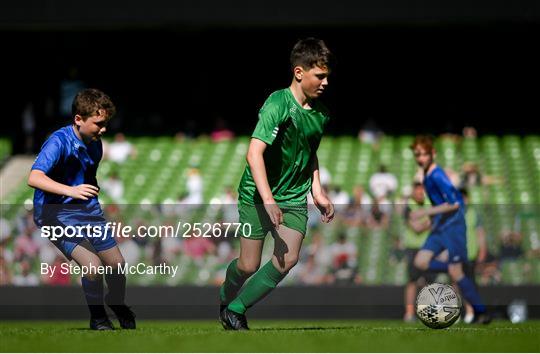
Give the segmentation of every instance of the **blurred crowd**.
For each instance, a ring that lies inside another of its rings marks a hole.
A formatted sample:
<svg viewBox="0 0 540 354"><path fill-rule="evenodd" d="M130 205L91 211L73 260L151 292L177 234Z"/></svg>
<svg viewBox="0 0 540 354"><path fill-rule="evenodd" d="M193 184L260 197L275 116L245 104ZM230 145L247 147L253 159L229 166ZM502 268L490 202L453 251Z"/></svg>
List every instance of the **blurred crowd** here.
<svg viewBox="0 0 540 354"><path fill-rule="evenodd" d="M356 185L350 191L333 182L331 173L321 166L321 183L335 205L337 219L330 225L321 224L319 213L308 195L308 232L299 262L285 282L298 285L345 284L366 284L365 276L374 265L362 258L370 256L362 252L362 246L371 243L376 237L386 248L382 256L387 270L406 264L408 246L406 238L409 206L420 199L413 194L421 184L422 174L418 173L408 186L400 186L397 177L389 171L388 166L380 165L364 185ZM127 279L133 284L177 284L218 285L223 281L227 264L238 255L239 240L229 231L228 237L149 237L117 238L118 243L127 263L133 264L141 262L151 265L164 263L181 265L178 279L138 276ZM159 205L126 206L124 200L124 183L114 168L100 182L101 189L113 203L104 206L107 219L136 227L142 225L175 225L178 219L220 224L237 222L236 191L231 187L227 187L207 205L203 204L204 182L197 165L186 168L186 192ZM32 211L30 206L14 220L0 219L0 285L32 286L41 285L69 285L79 280L74 276L58 274L52 276L40 274L40 264L58 265L68 261L49 241L41 236L32 219ZM469 249L472 253L470 258L479 284L497 284L502 282L505 264L526 259L538 259L540 255L538 235L523 234L521 224L531 215L511 207L515 222L494 235L492 229L486 228L484 221L490 218L489 206L470 205L467 209L469 224ZM498 176L484 176L476 164L465 161L460 172L445 169L452 181L466 196L468 188L500 183ZM116 134L113 140L104 146L104 157L118 165L137 156L136 148L121 134ZM368 125L358 136L363 143L376 144L382 134ZM226 129L226 123L218 121L211 138L216 141L233 138L234 134ZM465 137L475 137L475 131L467 128L464 132ZM387 277L381 276L378 283L394 283ZM520 271L534 272L525 265ZM273 247L265 247L269 258ZM532 247L524 247L524 242L533 242ZM402 285L407 277L401 277Z"/></svg>

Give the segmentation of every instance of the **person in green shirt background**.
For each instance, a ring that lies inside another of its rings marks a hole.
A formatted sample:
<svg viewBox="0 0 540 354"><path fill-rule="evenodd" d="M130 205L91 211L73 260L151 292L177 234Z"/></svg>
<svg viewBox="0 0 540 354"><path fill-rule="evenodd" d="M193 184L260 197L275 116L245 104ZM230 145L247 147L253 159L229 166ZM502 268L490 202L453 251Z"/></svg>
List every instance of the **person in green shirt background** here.
<svg viewBox="0 0 540 354"><path fill-rule="evenodd" d="M488 250L485 230L482 221L481 216L475 206L469 204L469 196L467 188L461 188L460 191L462 195L466 208L465 216L467 228L467 239L468 263L465 268L465 272L470 279L476 284L475 268L477 264L485 262L488 254ZM468 302L464 301L465 310L464 323L471 323L474 318L474 311L472 307Z"/></svg>
<svg viewBox="0 0 540 354"><path fill-rule="evenodd" d="M321 221L327 223L334 218L334 207L321 186L318 161L316 153L329 117L328 111L318 99L327 87L332 55L323 41L315 38L306 38L296 43L291 53L290 60L293 77L290 87L276 91L270 95L260 110L258 122L252 135L247 154L247 164L239 186L239 223L250 227L242 227L243 234L240 240L240 256L229 264L224 282L220 289L220 321L226 330L249 330L245 314L246 310L271 292L297 262L302 242L305 235L308 216L306 195L311 192L315 204L321 212ZM273 258L259 269L264 240L269 231L274 239Z"/></svg>
<svg viewBox="0 0 540 354"><path fill-rule="evenodd" d="M420 270L414 266L414 259L417 253L424 243L430 231L431 225L430 218L426 216L417 220L413 220L410 216L411 212L422 208L429 204L429 200L426 200L423 183L415 182L413 185L411 195L407 200L407 204L404 210L404 218L405 224L404 242L408 273L408 281L405 287L404 297L405 307L404 321L411 322L415 320L414 302L415 302L418 287L427 283L433 282L436 276L435 273Z"/></svg>

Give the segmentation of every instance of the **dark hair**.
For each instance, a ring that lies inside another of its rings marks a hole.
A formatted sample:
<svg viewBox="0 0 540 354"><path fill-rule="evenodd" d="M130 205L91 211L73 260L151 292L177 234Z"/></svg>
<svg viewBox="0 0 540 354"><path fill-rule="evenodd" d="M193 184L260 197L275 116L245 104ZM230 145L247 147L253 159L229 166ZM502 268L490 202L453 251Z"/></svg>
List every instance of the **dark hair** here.
<svg viewBox="0 0 540 354"><path fill-rule="evenodd" d="M420 135L415 138L414 142L413 142L410 147L412 151L413 150L418 146L422 147L423 148L429 153L433 152L434 148L434 142L432 137L428 136Z"/></svg>
<svg viewBox="0 0 540 354"><path fill-rule="evenodd" d="M111 118L116 112L115 106L111 100L106 94L99 90L90 88L91 89L85 89L79 92L74 99L72 105L72 116L80 115L84 120L93 115L100 115L100 110L105 110L108 118Z"/></svg>
<svg viewBox="0 0 540 354"><path fill-rule="evenodd" d="M310 37L298 41L294 46L291 52L290 59L291 69L297 66L300 66L304 69L308 70L315 66L318 66L322 68L326 67L329 68L333 61L333 55L327 47L323 40Z"/></svg>
<svg viewBox="0 0 540 354"><path fill-rule="evenodd" d="M460 189L458 190L462 196L467 197L468 197L469 193L468 194L468 189L464 187L460 187L462 188L458 188Z"/></svg>

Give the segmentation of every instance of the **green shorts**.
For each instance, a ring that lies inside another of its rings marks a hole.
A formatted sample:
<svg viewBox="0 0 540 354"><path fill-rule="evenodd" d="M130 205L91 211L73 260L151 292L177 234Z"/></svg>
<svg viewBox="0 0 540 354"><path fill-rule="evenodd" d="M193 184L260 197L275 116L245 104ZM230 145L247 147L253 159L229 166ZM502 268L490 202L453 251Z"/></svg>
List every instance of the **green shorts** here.
<svg viewBox="0 0 540 354"><path fill-rule="evenodd" d="M252 239L261 240L265 239L267 234L274 229L274 227L263 205L251 205L238 203L239 217L239 222L243 225L242 229L241 236ZM280 206L283 213L283 223L282 225L300 232L304 237L306 233L308 216L307 206Z"/></svg>

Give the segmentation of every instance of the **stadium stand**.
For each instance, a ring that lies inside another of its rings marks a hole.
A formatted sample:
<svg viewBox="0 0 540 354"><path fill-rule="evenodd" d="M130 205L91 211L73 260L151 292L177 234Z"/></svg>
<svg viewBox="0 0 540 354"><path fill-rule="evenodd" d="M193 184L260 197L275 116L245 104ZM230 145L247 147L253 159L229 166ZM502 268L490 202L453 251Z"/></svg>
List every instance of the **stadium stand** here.
<svg viewBox="0 0 540 354"><path fill-rule="evenodd" d="M521 236L522 256L497 263L501 283L515 285L540 283L540 136L485 136L474 138L442 136L436 142L439 164L459 175L465 162L475 164L487 182L469 187L471 203L478 207L487 233L490 253L496 258L500 251L502 234L509 230ZM137 156L120 165L106 160L101 163L98 180L102 181L113 171L117 172L125 187L124 194L125 205L120 206L123 223L136 225L145 222L171 223L179 218L178 214L167 212L167 204L172 205L187 193L187 170L196 167L202 176L205 205L180 215L183 221L190 222L198 221L213 222L220 220L220 209L213 204L228 186L236 187L243 171L249 139L245 137L214 143L207 137L181 140L165 137L130 137L129 141L137 148ZM367 186L370 177L382 163L400 182L392 201L396 210L399 198L411 184L417 171L409 146L413 136L385 136L376 144L362 143L352 136L324 137L318 152L320 165L326 167L332 177L332 184L351 194L355 185ZM363 284L403 284L407 281L405 261L400 255L399 242L404 226L399 213L393 212L387 227L376 228L344 226L338 222L328 225L316 225L317 231L322 233L325 247L329 247L340 232L345 232L349 240L354 242L358 250L358 274ZM211 251L199 258L188 257L182 250L170 255L169 261L180 265L181 274L174 278L131 277L129 282L140 285L218 284L226 261L219 252ZM24 183L2 201L3 217L14 225L31 205L32 190ZM156 261L162 256L155 256L155 239L137 243L142 250L143 259ZM0 138L0 162L10 155L8 141ZM111 205L111 199L101 192L100 199L103 205ZM235 252L236 241L232 241L229 256ZM488 277L487 283L497 283L496 277ZM310 244L313 230L308 233L306 242ZM6 245L6 250L13 250L12 242ZM114 215L108 217L116 222Z"/></svg>

